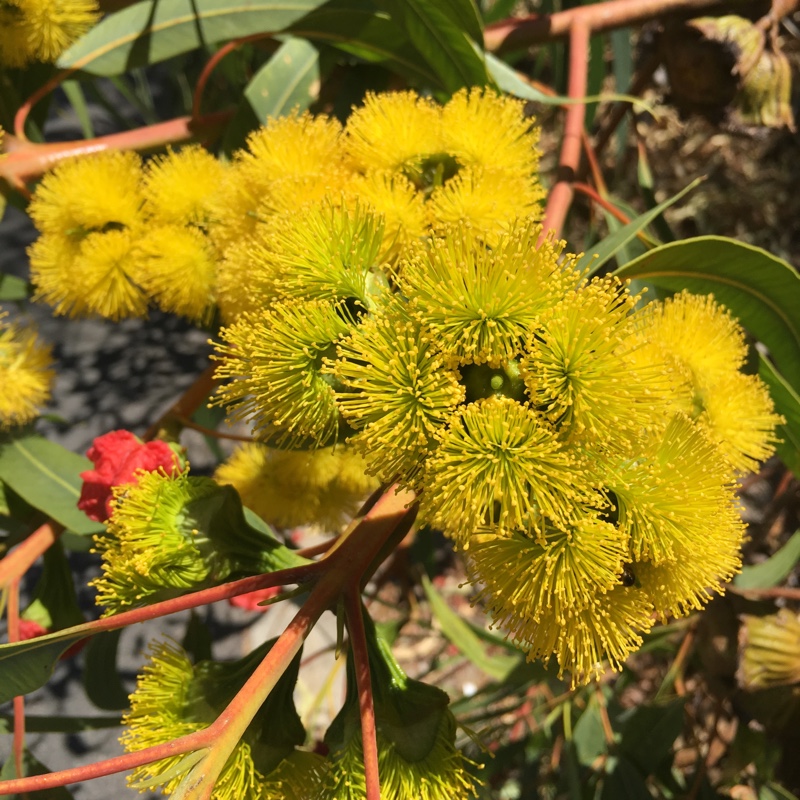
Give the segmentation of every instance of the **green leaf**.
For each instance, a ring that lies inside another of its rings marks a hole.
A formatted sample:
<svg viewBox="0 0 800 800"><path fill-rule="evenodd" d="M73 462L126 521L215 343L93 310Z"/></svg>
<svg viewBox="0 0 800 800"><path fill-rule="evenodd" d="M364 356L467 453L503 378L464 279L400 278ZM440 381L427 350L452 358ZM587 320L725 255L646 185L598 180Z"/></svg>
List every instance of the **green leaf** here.
<svg viewBox="0 0 800 800"><path fill-rule="evenodd" d="M683 730L685 699L680 698L664 706L640 706L621 715L621 738L619 748L620 754L625 755L646 774L652 774L664 760L671 759L672 745Z"/></svg>
<svg viewBox="0 0 800 800"><path fill-rule="evenodd" d="M466 622L458 616L436 590L427 576L422 576L422 585L431 606L432 613L438 621L446 638L458 648L473 664L495 680L500 681L504 680L520 662L522 655L513 656L506 654L492 656L487 651L479 638Z"/></svg>
<svg viewBox="0 0 800 800"><path fill-rule="evenodd" d="M777 586L789 575L800 560L800 530L794 533L779 550L766 560L755 565L743 567L741 573L734 578L734 585L740 589L765 589Z"/></svg>
<svg viewBox="0 0 800 800"><path fill-rule="evenodd" d="M128 694L123 687L117 667L117 653L121 629L98 633L90 640L84 652L84 666L83 681L85 690L90 701L100 709L111 711L126 709L129 705Z"/></svg>
<svg viewBox="0 0 800 800"><path fill-rule="evenodd" d="M371 0L330 0L286 30L289 34L328 44L367 62L380 64L411 80L425 85L434 86L439 83L436 73L426 65L418 51L413 47L404 33L386 13L377 10Z"/></svg>
<svg viewBox="0 0 800 800"><path fill-rule="evenodd" d="M232 3L228 0L144 0L107 16L58 58L57 66L61 69L72 68L91 75L113 76L209 45L259 33L279 33L322 4L321 0L250 0L245 3Z"/></svg>
<svg viewBox="0 0 800 800"><path fill-rule="evenodd" d="M26 281L18 277L12 275L0 274L0 301L15 302L21 301L27 299L30 295L30 284ZM0 199L0 217L2 217L2 202Z"/></svg>
<svg viewBox="0 0 800 800"><path fill-rule="evenodd" d="M437 6L449 19L455 25L466 33L476 44L483 46L483 25L480 12L473 0L438 0Z"/></svg>
<svg viewBox="0 0 800 800"><path fill-rule="evenodd" d="M578 269L588 269L590 275L595 274L601 267L630 242L647 226L666 209L675 203L698 185L702 179L697 179L675 195L647 212L639 216L600 242L580 258L577 263Z"/></svg>
<svg viewBox="0 0 800 800"><path fill-rule="evenodd" d="M11 514L6 493L5 485L0 480L0 515L4 516L8 516Z"/></svg>
<svg viewBox="0 0 800 800"><path fill-rule="evenodd" d="M429 0L378 0L380 6L387 10L392 18L405 32L424 60L435 72L445 90L452 93L463 87L482 86L490 83L484 60L461 29L453 23L437 1Z"/></svg>
<svg viewBox="0 0 800 800"><path fill-rule="evenodd" d="M103 525L89 519L77 506L82 483L78 474L93 467L89 460L35 434L28 433L11 439L6 438L0 445L0 478L24 500L75 533L89 535L103 530Z"/></svg>
<svg viewBox="0 0 800 800"><path fill-rule="evenodd" d="M641 772L626 758L622 757L615 760L614 769L604 778L601 800L653 800Z"/></svg>
<svg viewBox="0 0 800 800"><path fill-rule="evenodd" d="M69 80L62 83L61 87L68 99L79 121L84 138L88 139L92 139L95 135L85 96L79 82L75 80Z"/></svg>
<svg viewBox="0 0 800 800"><path fill-rule="evenodd" d="M571 99L563 96L545 94L530 84L523 80L518 72L492 53L486 52L485 57L486 68L490 77L501 91L514 95L521 99L532 101L547 105L559 105Z"/></svg>
<svg viewBox="0 0 800 800"><path fill-rule="evenodd" d="M29 693L43 686L51 676L56 663L63 652L76 642L88 636L86 631L76 632L74 628L66 631L54 633L17 643L0 645L0 703L10 701L13 697Z"/></svg>
<svg viewBox="0 0 800 800"><path fill-rule="evenodd" d="M277 117L288 114L294 109L305 110L317 99L320 84L319 55L315 47L303 39L289 37L252 79L245 90L244 94L259 121L263 123L270 117Z"/></svg>
<svg viewBox="0 0 800 800"><path fill-rule="evenodd" d="M597 758L607 752L607 746L599 702L596 695L592 694L589 698L587 705L574 727L573 734L573 741L578 760L581 764L591 767Z"/></svg>
<svg viewBox="0 0 800 800"><path fill-rule="evenodd" d="M767 346L778 369L795 390L800 390L800 275L786 262L759 248L723 237L705 236L662 245L619 269L614 275L622 279L639 278L674 292L684 289L700 294L713 293L718 302L726 306L756 338Z"/></svg>
<svg viewBox="0 0 800 800"><path fill-rule="evenodd" d="M43 569L35 588L31 602L20 616L24 619L35 621L48 630L61 630L74 625L82 624L85 620L80 608L76 594L72 570L64 552L64 548L60 540L46 550L43 559Z"/></svg>
<svg viewBox="0 0 800 800"><path fill-rule="evenodd" d="M763 355L759 353L759 375L768 387L776 409L785 419L785 423L777 427L776 433L780 441L776 447L777 453L787 467L800 477L800 396L775 369L773 365Z"/></svg>

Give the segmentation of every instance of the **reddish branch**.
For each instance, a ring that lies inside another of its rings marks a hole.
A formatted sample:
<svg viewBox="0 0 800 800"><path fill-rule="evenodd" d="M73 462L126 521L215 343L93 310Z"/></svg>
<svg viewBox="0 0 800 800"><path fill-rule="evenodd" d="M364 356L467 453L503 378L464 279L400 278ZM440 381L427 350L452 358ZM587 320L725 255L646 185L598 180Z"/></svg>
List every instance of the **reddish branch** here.
<svg viewBox="0 0 800 800"><path fill-rule="evenodd" d="M536 14L521 18L513 18L496 23L487 27L484 34L485 49L492 51L509 51L525 49L531 46L567 37L578 20L594 33L637 24L662 16L676 13L693 16L714 12L732 12L732 7L737 5L729 0L610 0L596 4L581 6L551 14ZM780 11L784 16L797 6L797 0L780 0Z"/></svg>

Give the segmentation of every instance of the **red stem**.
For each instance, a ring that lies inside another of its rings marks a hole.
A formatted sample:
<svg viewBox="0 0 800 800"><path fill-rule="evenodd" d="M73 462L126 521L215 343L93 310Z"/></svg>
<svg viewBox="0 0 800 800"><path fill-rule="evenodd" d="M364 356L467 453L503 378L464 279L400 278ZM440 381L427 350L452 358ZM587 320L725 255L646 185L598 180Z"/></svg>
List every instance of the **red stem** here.
<svg viewBox="0 0 800 800"><path fill-rule="evenodd" d="M543 221L543 238L552 229L555 234L559 238L573 194L572 183L579 166L585 115L585 104L577 102L567 108L557 181L550 191ZM570 31L570 44L568 94L571 99L579 99L586 96L588 74L588 54L590 35L590 28L584 17L576 16Z"/></svg>
<svg viewBox="0 0 800 800"><path fill-rule="evenodd" d="M106 150L124 150L147 151L161 149L170 144L194 140L206 141L215 137L232 115L233 111L221 111L196 119L187 116L131 130L86 140L40 144L34 144L10 137L7 145L8 155L0 163L0 176L13 186L24 188L26 181L37 178L61 160L65 158Z"/></svg>
<svg viewBox="0 0 800 800"><path fill-rule="evenodd" d="M363 756L365 772L366 800L380 800L380 789L377 733L367 644L360 593L356 582L355 587L346 592L344 600L349 633L354 662L359 699Z"/></svg>
<svg viewBox="0 0 800 800"><path fill-rule="evenodd" d="M58 538L64 530L64 526L52 521L48 521L42 525L17 546L13 551L0 560L0 587L7 585L12 581L21 577L32 565Z"/></svg>
<svg viewBox="0 0 800 800"><path fill-rule="evenodd" d="M631 221L629 217L611 203L605 198L600 195L592 186L580 182L576 182L572 184L574 190L587 196L596 203L602 207L624 225Z"/></svg>
<svg viewBox="0 0 800 800"><path fill-rule="evenodd" d="M229 54L239 48L243 44L271 37L273 33L261 33L239 38L228 42L217 50L206 63L198 78L193 95L192 112L192 117L196 119L200 117L200 112L203 94L209 78L216 66Z"/></svg>
<svg viewBox="0 0 800 800"><path fill-rule="evenodd" d="M532 45L551 41L570 35L574 24L579 21L594 33L644 22L666 14L684 12L690 17L717 9L728 9L732 5L730 0L608 0L608 1L548 14L534 14L526 17L509 19L487 26L484 35L485 48L490 51L507 51L525 49Z"/></svg>
<svg viewBox="0 0 800 800"><path fill-rule="evenodd" d="M23 762L25 735L25 722L24 697L15 697L13 701L13 743L12 747L15 767L17 776L23 776ZM12 581L9 587L8 608L8 637L10 643L17 643L20 639L19 579Z"/></svg>

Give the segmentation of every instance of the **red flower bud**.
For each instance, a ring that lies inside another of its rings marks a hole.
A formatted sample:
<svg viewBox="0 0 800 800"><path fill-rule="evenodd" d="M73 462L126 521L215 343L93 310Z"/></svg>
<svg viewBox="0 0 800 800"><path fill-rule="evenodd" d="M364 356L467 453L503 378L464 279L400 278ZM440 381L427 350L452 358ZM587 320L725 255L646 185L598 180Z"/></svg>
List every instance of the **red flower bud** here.
<svg viewBox="0 0 800 800"><path fill-rule="evenodd" d="M162 468L169 474L182 469L179 458L166 442L158 440L145 443L129 431L119 429L97 437L87 452L87 457L94 462L95 469L80 473L84 483L78 503L78 508L85 512L90 519L104 523L111 515L112 487L137 483L137 473L142 471L151 472Z"/></svg>

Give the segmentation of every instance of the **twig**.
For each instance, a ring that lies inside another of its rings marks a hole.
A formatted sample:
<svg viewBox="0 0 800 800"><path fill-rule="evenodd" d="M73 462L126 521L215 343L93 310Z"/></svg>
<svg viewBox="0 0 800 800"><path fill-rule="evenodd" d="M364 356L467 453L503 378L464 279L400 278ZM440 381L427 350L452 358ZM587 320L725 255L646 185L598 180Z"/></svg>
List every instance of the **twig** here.
<svg viewBox="0 0 800 800"><path fill-rule="evenodd" d="M360 594L357 581L355 587L345 592L345 608L355 669L359 700L363 757L365 774L366 800L380 800L380 787L378 763L378 752L376 723L368 653Z"/></svg>
<svg viewBox="0 0 800 800"><path fill-rule="evenodd" d="M15 697L13 701L13 743L12 748L15 768L17 776L22 777L25 735L25 713L23 697ZM19 579L14 579L9 586L8 609L8 636L10 644L20 641Z"/></svg>
<svg viewBox="0 0 800 800"><path fill-rule="evenodd" d="M251 436L224 433L201 425L183 416L177 416L173 414L171 417L181 424L182 427L197 431L208 437L247 443L252 443L258 440Z"/></svg>
<svg viewBox="0 0 800 800"><path fill-rule="evenodd" d="M33 564L59 537L64 530L64 526L51 520L39 527L0 561L0 587L7 585L13 580L20 578Z"/></svg>
<svg viewBox="0 0 800 800"><path fill-rule="evenodd" d="M730 0L609 0L597 4L582 6L551 14L536 14L521 18L511 18L486 27L484 34L485 49L494 52L523 50L533 45L568 37L577 19L585 24L594 33L641 23L663 15L681 13L692 16L732 7Z"/></svg>
<svg viewBox="0 0 800 800"><path fill-rule="evenodd" d="M743 588L732 585L727 588L737 594L749 597L751 596L759 598L782 598L796 601L800 601L800 588L780 587L762 588Z"/></svg>
<svg viewBox="0 0 800 800"><path fill-rule="evenodd" d="M569 106L566 112L563 140L556 182L549 194L543 221L543 237L551 230L560 236L573 193L572 184L579 166L585 114L585 104L578 102ZM588 54L590 29L583 16L574 18L570 33L570 44L568 94L571 99L579 99L586 96Z"/></svg>
<svg viewBox="0 0 800 800"><path fill-rule="evenodd" d="M218 383L215 377L216 366L212 364L204 370L174 404L157 420L148 428L143 437L146 441L155 437L163 426L171 419L186 419L190 417L210 394Z"/></svg>

